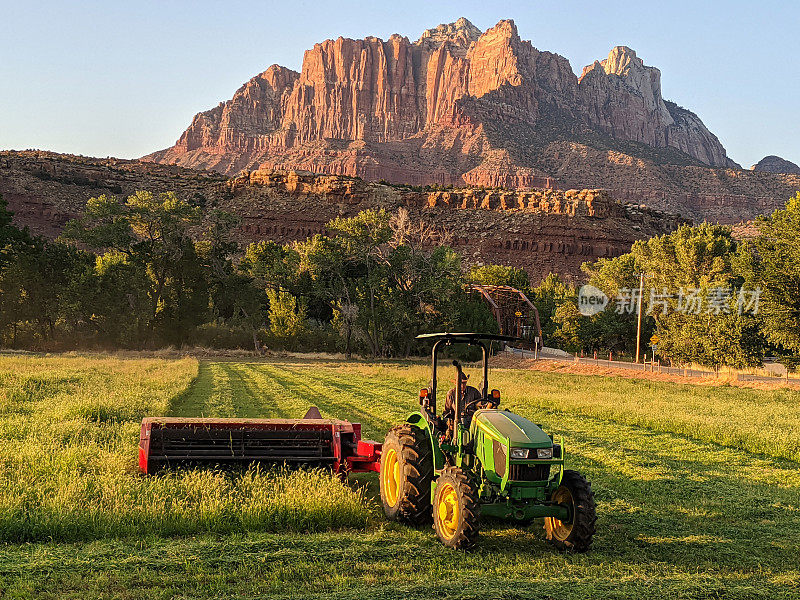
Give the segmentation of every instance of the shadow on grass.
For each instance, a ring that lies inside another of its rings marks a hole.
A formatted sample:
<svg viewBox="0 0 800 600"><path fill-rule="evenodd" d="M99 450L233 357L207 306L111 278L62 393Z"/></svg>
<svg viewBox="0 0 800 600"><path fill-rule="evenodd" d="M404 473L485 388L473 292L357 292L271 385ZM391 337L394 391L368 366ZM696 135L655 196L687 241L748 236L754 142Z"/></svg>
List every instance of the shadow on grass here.
<svg viewBox="0 0 800 600"><path fill-rule="evenodd" d="M198 396L202 398L207 395L205 388L212 386L212 378L209 365L201 360L198 364L198 370L197 374L189 383L186 388L177 394L170 398L167 404L165 416L185 416L195 410L200 406Z"/></svg>

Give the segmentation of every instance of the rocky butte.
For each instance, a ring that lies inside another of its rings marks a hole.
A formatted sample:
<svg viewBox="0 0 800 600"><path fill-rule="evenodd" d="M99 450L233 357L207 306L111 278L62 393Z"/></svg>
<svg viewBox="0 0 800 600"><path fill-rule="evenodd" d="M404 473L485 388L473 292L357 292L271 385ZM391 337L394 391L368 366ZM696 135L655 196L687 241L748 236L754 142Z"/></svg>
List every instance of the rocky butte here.
<svg viewBox="0 0 800 600"><path fill-rule="evenodd" d="M800 175L800 166L792 162L775 155L770 155L765 157L750 168L754 171Z"/></svg>
<svg viewBox="0 0 800 600"><path fill-rule="evenodd" d="M518 190L606 188L617 198L677 212L695 220L737 222L780 207L800 188L800 175L742 170L696 114L662 98L660 70L646 65L633 49L620 45L576 75L565 57L538 49L519 37L514 21L505 19L483 33L465 18L425 31L415 43L397 33L386 40L376 38L327 40L306 51L300 73L275 64L243 85L228 101L197 115L173 147L147 155L145 160L194 168L212 169L230 175L258 169L298 170L407 184L499 187Z"/></svg>

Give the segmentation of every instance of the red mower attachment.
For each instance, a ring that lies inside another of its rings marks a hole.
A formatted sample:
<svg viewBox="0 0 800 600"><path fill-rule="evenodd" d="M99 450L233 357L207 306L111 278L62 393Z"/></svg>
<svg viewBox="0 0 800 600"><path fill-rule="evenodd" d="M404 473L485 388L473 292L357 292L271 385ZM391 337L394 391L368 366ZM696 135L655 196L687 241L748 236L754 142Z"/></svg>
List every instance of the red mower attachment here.
<svg viewBox="0 0 800 600"><path fill-rule="evenodd" d="M179 466L214 465L232 466L258 463L274 465L325 467L336 473L380 471L381 443L361 439L361 424L322 418L317 408L312 406L303 419L248 419L149 417L144 418L141 425L139 452L139 472L150 475L160 469Z"/></svg>

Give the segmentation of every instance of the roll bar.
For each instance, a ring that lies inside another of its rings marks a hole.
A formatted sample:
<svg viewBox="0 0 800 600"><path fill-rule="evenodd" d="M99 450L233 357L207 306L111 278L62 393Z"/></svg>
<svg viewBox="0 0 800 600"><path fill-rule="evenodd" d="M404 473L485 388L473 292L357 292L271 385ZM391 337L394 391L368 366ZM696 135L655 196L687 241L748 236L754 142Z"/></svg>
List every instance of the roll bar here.
<svg viewBox="0 0 800 600"><path fill-rule="evenodd" d="M443 346L447 346L457 343L480 347L482 351L483 365L483 383L481 393L483 399L488 397L488 347L482 340L516 342L520 339L505 335L474 333L470 332L458 333L446 333L419 334L415 339L428 340L435 340L432 349L432 374L431 387L426 400L425 411L432 413L428 418L432 418L435 423L437 419L437 364L439 352ZM463 419L461 386L456 384L456 393L455 414L459 419ZM451 363L456 367L459 378L463 375L462 365L456 360Z"/></svg>
<svg viewBox="0 0 800 600"><path fill-rule="evenodd" d="M488 391L488 350L486 346L483 342L475 340L460 342L455 342L449 339L439 339L434 343L432 351L432 374L431 389L429 393L429 405L433 414L437 414L437 366L438 356L442 346L448 346L454 343L466 343L472 346L478 346L482 349L483 369L483 374L482 397L486 398ZM456 387L456 415L461 415L461 388L459 384ZM463 373L462 366L457 360L453 360L452 364L456 367L459 378Z"/></svg>

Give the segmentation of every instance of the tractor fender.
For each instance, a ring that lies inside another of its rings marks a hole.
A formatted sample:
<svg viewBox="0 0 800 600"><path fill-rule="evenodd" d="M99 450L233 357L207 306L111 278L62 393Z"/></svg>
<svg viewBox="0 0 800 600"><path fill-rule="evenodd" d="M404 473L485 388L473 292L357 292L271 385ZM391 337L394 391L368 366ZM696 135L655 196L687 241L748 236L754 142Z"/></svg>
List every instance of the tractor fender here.
<svg viewBox="0 0 800 600"><path fill-rule="evenodd" d="M444 468L445 463L444 456L439 446L438 442L435 438L428 422L422 414L421 412L415 411L410 414L406 421L412 425L425 432L431 446L434 460L434 468L436 472Z"/></svg>

